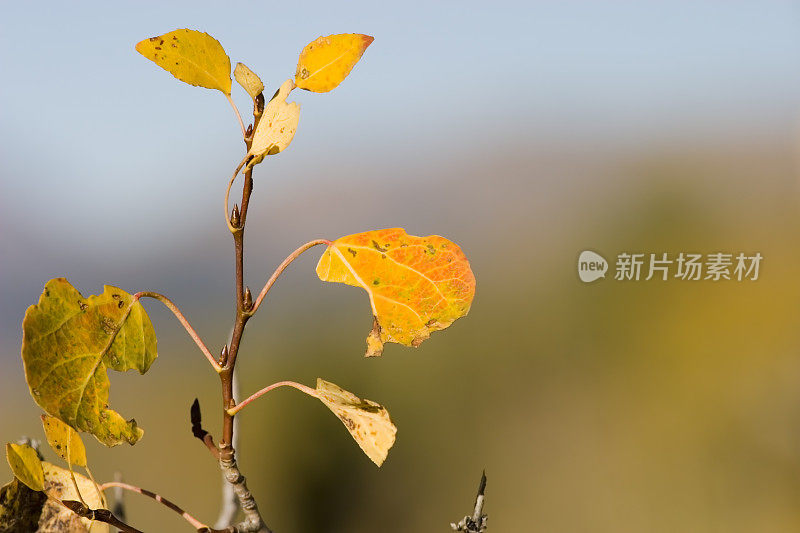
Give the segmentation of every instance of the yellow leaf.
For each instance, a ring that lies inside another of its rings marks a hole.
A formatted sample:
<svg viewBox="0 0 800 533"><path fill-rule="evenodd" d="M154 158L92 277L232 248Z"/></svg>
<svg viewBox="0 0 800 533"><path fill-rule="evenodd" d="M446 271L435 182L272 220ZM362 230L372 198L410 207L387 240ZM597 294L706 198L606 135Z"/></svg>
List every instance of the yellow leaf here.
<svg viewBox="0 0 800 533"><path fill-rule="evenodd" d="M366 455L379 467L386 459L389 450L394 443L397 430L391 421L388 411L380 405L367 399L362 399L330 382L318 378L316 388L319 399L340 419Z"/></svg>
<svg viewBox="0 0 800 533"><path fill-rule="evenodd" d="M39 491L44 491L44 475L41 461L33 448L27 445L21 445L10 443L6 443L6 455L7 461L10 466L15 477L32 490Z"/></svg>
<svg viewBox="0 0 800 533"><path fill-rule="evenodd" d="M63 459L69 464L83 467L87 467L86 450L79 434L71 427L57 418L47 415L41 415L42 422L47 440L52 449Z"/></svg>
<svg viewBox="0 0 800 533"><path fill-rule="evenodd" d="M401 227L365 232L340 238L331 243L320 259L316 271L321 280L361 287L368 292L373 314L373 328L367 339L367 356L381 355L385 341L416 347L434 331L444 329L469 311L475 291L475 279L465 256L458 245L440 236L419 237L407 234Z"/></svg>
<svg viewBox="0 0 800 533"><path fill-rule="evenodd" d="M361 57L366 49L375 40L371 36L359 34L340 34L320 37L307 45L300 54L295 77L297 87L314 92L321 93L330 91L336 87L344 80Z"/></svg>
<svg viewBox="0 0 800 533"><path fill-rule="evenodd" d="M44 490L50 495L60 500L67 500L80 501L79 497L75 487L76 483L84 502L92 509L101 509L106 507L103 503L96 485L89 479L79 474L74 474L75 478L74 483L70 471L46 462L42 462L44 477ZM72 533L82 533L91 531L91 533L108 533L110 528L107 524L82 518L55 501L48 499L45 503L39 525L39 532L53 532L68 531Z"/></svg>
<svg viewBox="0 0 800 533"><path fill-rule="evenodd" d="M171 73L174 77L191 85L220 90L227 95L231 94L230 60L220 43L208 34L191 29L179 29L162 35L143 40L136 45L136 50L145 57Z"/></svg>
<svg viewBox="0 0 800 533"><path fill-rule="evenodd" d="M236 80L245 90L254 100L264 89L264 85L260 78L250 69L244 63L238 62L234 70L234 76Z"/></svg>
<svg viewBox="0 0 800 533"><path fill-rule="evenodd" d="M267 104L254 133L251 148L248 154L254 156L248 166L252 166L260 162L267 155L277 154L287 148L295 134L299 121L300 106L295 102L287 103L286 99L295 86L291 80L286 80L272 99Z"/></svg>

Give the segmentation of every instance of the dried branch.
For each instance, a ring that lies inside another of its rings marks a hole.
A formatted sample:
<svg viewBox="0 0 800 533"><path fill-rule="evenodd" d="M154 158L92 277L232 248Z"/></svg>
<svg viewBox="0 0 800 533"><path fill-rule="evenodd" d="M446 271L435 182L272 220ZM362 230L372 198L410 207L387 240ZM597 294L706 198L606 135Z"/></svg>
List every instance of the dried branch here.
<svg viewBox="0 0 800 533"><path fill-rule="evenodd" d="M487 530L488 515L483 513L484 498L487 478L484 470L481 478L476 498L473 516L466 516L458 523L450 523L452 531L461 531L469 533L481 533Z"/></svg>

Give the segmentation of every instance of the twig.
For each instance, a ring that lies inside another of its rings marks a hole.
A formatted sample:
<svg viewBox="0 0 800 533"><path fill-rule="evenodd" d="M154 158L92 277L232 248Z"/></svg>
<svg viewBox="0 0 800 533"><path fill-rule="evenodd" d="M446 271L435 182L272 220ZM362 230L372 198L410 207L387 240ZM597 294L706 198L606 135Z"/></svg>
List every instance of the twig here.
<svg viewBox="0 0 800 533"><path fill-rule="evenodd" d="M228 414L232 415L236 414L249 404L265 394L277 388L285 386L294 388L314 397L318 397L318 394L316 390L298 383L290 381L282 381L270 385L258 391L234 407L227 410Z"/></svg>
<svg viewBox="0 0 800 533"><path fill-rule="evenodd" d="M258 509L257 503L246 485L246 480L239 470L236 461L232 456L230 459L223 457L220 461L220 465L226 480L232 486L246 519L235 527L237 531L244 532L272 533L264 522Z"/></svg>
<svg viewBox="0 0 800 533"><path fill-rule="evenodd" d="M324 239L317 239L304 244L291 253L276 269L265 285L253 304L251 308L246 312L251 316L256 312L265 297L278 278L287 267L304 252L313 247L322 244L330 245L331 241Z"/></svg>
<svg viewBox="0 0 800 533"><path fill-rule="evenodd" d="M215 370L219 372L221 368L210 351L203 342L199 335L180 310L170 299L163 295L152 291L143 291L135 294L134 299L136 300L147 297L157 300L166 306L175 316L206 357Z"/></svg>
<svg viewBox="0 0 800 533"><path fill-rule="evenodd" d="M481 478L476 498L473 516L466 516L457 524L452 522L450 525L453 531L463 531L467 533L481 533L485 531L487 527L488 515L483 514L483 510L486 482L486 475L484 470Z"/></svg>
<svg viewBox="0 0 800 533"><path fill-rule="evenodd" d="M198 531L212 531L204 524L186 512L175 504L157 494L145 489L124 483L115 481L106 483L101 486L101 490L105 490L109 488L117 488L139 493L155 500L182 516L188 522Z"/></svg>
<svg viewBox="0 0 800 533"><path fill-rule="evenodd" d="M239 501L232 485L228 483L223 472L222 475L222 502L219 514L214 526L216 529L222 529L231 526L239 510ZM233 398L236 402L240 396L238 373L235 368L232 378ZM234 417L234 432L232 446L234 450L239 450L239 420Z"/></svg>
<svg viewBox="0 0 800 533"><path fill-rule="evenodd" d="M243 137L246 137L247 135L243 121L241 115L230 94L226 94L226 97L233 109L235 113L239 123Z"/></svg>

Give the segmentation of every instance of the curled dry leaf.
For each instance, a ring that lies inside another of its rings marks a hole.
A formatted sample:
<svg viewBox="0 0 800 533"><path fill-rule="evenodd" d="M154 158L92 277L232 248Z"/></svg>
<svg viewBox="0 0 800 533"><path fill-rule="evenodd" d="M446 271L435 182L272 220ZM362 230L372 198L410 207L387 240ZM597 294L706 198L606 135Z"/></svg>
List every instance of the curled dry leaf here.
<svg viewBox="0 0 800 533"><path fill-rule="evenodd" d="M260 78L248 67L239 61L234 69L234 76L236 80L245 90L254 100L264 89L264 85Z"/></svg>
<svg viewBox="0 0 800 533"><path fill-rule="evenodd" d="M78 430L91 433L105 445L112 446L125 442L133 445L144 434L134 420L125 421L120 414L108 408L109 390L108 368L118 371L136 370L142 374L147 371L157 356L155 331L142 305L126 292L115 287L105 286L102 294L85 298L65 279L57 278L47 282L38 303L28 308L23 321L22 355L27 383L34 400L46 412Z"/></svg>
<svg viewBox="0 0 800 533"><path fill-rule="evenodd" d="M286 80L281 86L275 95L267 104L254 133L251 148L248 154L254 157L247 166L252 166L262 161L265 156L276 154L286 149L291 142L297 129L299 121L300 106L295 102L287 103L286 99L295 86L291 80Z"/></svg>
<svg viewBox="0 0 800 533"><path fill-rule="evenodd" d="M47 415L41 415L42 423L48 443L55 452L70 465L75 465L83 467L87 467L87 461L85 447L80 436L74 429L57 418Z"/></svg>
<svg viewBox="0 0 800 533"><path fill-rule="evenodd" d="M321 280L361 287L368 292L373 314L373 328L367 339L367 356L381 355L385 341L416 347L430 336L431 332L443 329L468 312L475 292L475 279L465 256L458 245L440 236L420 237L409 235L400 227L366 232L343 237L331 243L320 259L316 271Z"/></svg>
<svg viewBox="0 0 800 533"><path fill-rule="evenodd" d="M80 474L74 472L75 480L74 484L70 471L44 461L42 465L44 473L44 490L50 495L60 500L80 500L76 487L80 490L80 495L91 509L97 509L106 508L97 487L91 480ZM107 524L89 520L78 516L71 511L55 501L48 499L44 505L39 522L39 532L55 532L68 531L72 533L107 533L111 530Z"/></svg>
<svg viewBox="0 0 800 533"><path fill-rule="evenodd" d="M141 54L169 72L176 78L191 85L219 90L229 96L231 92L230 59L218 41L206 33L188 29L179 29L162 35L143 40L136 45L136 50Z"/></svg>
<svg viewBox="0 0 800 533"><path fill-rule="evenodd" d="M15 477L21 482L29 488L35 491L40 491L44 490L44 476L42 463L38 456L37 452L31 446L11 443L6 443L6 455L7 461Z"/></svg>
<svg viewBox="0 0 800 533"><path fill-rule="evenodd" d="M306 46L300 55L296 71L295 80L297 87L314 92L322 93L330 91L336 87L344 80L361 57L368 46L373 42L374 38L370 36L361 34L338 34L318 38Z"/></svg>
<svg viewBox="0 0 800 533"><path fill-rule="evenodd" d="M362 399L330 382L318 378L316 387L317 397L340 419L366 455L378 466L382 465L395 441L397 429L391 421L388 411L380 405L370 400Z"/></svg>

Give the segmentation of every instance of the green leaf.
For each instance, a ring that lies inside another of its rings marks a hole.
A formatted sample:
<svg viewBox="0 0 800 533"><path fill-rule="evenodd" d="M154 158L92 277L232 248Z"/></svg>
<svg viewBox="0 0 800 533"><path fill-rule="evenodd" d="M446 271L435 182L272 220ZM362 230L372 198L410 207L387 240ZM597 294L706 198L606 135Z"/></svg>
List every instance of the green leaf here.
<svg viewBox="0 0 800 533"><path fill-rule="evenodd" d="M236 80L254 100L264 89L264 85L260 78L248 67L244 63L238 62L234 70L234 76Z"/></svg>
<svg viewBox="0 0 800 533"><path fill-rule="evenodd" d="M74 429L57 418L47 415L41 415L42 423L48 443L55 452L70 465L75 465L83 467L87 467L87 461L85 447L80 436Z"/></svg>
<svg viewBox="0 0 800 533"><path fill-rule="evenodd" d="M380 405L368 399L362 399L334 384L318 378L316 388L317 398L325 404L342 422L363 451L379 468L385 460L391 447L394 443L397 430L390 418L388 411Z"/></svg>
<svg viewBox="0 0 800 533"><path fill-rule="evenodd" d="M112 446L125 442L133 444L143 436L143 430L137 427L135 420L125 421L120 414L108 408L109 390L108 368L118 371L137 370L142 374L147 371L157 356L155 334L151 323L141 304L125 291L106 285L102 294L85 298L64 278L56 278L47 283L38 303L28 308L23 323L22 357L29 389L36 403L49 414L58 418L75 429L92 433L103 445Z"/></svg>
<svg viewBox="0 0 800 533"><path fill-rule="evenodd" d="M39 491L44 491L44 475L41 461L37 453L31 446L6 443L6 457L12 471L16 478L32 490Z"/></svg>
<svg viewBox="0 0 800 533"><path fill-rule="evenodd" d="M178 29L160 36L152 37L137 43L136 50L145 57L171 73L174 77L191 85L220 90L226 95L230 95L232 82L230 76L230 59L219 42L208 34L191 29Z"/></svg>

